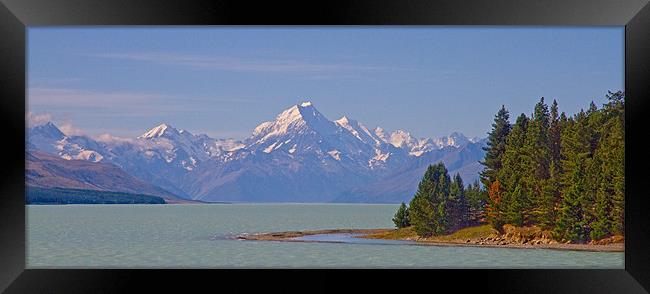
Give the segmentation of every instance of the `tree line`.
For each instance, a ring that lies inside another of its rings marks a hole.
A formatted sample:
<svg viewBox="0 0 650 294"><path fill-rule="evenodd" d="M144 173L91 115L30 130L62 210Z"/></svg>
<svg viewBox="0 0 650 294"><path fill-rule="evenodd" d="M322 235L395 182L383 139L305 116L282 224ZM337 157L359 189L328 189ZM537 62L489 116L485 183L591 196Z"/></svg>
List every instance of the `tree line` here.
<svg viewBox="0 0 650 294"><path fill-rule="evenodd" d="M467 226L478 225L481 221L482 213L487 202L478 180L474 183L465 186L459 174L450 177L448 171L442 162L433 165L429 165L418 187L417 191L407 207L405 203L401 204L393 219L393 221L398 228L413 226L414 231L420 236L429 237L427 236L446 234Z"/></svg>
<svg viewBox="0 0 650 294"><path fill-rule="evenodd" d="M412 226L418 235L425 236L445 234L463 227L487 221L496 229L501 231L505 223L520 226L538 226L553 233L557 240L576 242L585 242L624 233L624 91L606 94L608 102L599 108L592 102L587 110L582 110L570 117L560 111L556 100L549 107L541 97L530 116L522 114L517 117L514 124L510 124L508 111L503 105L496 115L488 136L485 158L481 163L484 167L480 175L481 182L464 187L459 174L450 179L445 166L440 163L429 166L408 208L403 202L393 220L398 227Z"/></svg>

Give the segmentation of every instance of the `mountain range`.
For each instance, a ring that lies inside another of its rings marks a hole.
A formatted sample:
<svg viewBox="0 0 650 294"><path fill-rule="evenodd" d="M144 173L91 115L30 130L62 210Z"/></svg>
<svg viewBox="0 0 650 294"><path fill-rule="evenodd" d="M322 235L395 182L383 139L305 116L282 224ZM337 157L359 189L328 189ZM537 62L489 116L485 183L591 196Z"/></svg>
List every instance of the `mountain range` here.
<svg viewBox="0 0 650 294"><path fill-rule="evenodd" d="M51 122L30 127L27 131L28 170L46 160L50 166L57 165L64 169L69 165L84 161L88 164L109 164L136 179L143 189L161 189L155 195L205 201L279 202L347 202L392 203L410 200L425 169L430 164L442 161L452 174L457 173L467 182L477 179L481 166L478 162L484 155L485 139L468 138L458 132L438 139L412 137L409 132L398 130L390 133L381 128L369 128L356 120L345 117L332 121L319 112L311 102L304 102L284 110L272 120L260 124L252 131L252 135L245 140L215 139L203 134L196 135L163 123L135 138L122 138L105 135L94 138L87 136L67 136ZM67 183L50 179L47 184L28 177L27 184L61 185ZM92 187L97 179L87 177L86 184ZM63 160L54 160L43 153Z"/></svg>

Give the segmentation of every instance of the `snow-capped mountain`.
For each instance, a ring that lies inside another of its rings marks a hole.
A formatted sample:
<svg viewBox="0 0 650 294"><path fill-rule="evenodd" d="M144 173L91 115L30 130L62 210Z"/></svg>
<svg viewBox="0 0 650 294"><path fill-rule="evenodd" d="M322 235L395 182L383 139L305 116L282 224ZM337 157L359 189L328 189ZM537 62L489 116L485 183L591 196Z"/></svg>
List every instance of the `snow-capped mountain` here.
<svg viewBox="0 0 650 294"><path fill-rule="evenodd" d="M299 105L295 105L279 114L274 121L266 122L255 128L251 137L247 141L246 149L254 153L261 152L268 154L282 152L294 157L302 158L306 156L314 156L321 161L332 160L348 164L356 164L360 160L367 159L367 154L371 154L374 149L373 144L368 144L361 140L344 125L329 120L323 115L308 101Z"/></svg>
<svg viewBox="0 0 650 294"><path fill-rule="evenodd" d="M244 147L243 143L230 139L213 139L204 134L198 135L194 135L185 130L175 128L167 124L161 124L139 136L135 142L140 147L139 149L149 157L157 156L163 159L168 163L172 163L186 170L191 171L200 163L215 158L223 161L231 152Z"/></svg>
<svg viewBox="0 0 650 294"><path fill-rule="evenodd" d="M51 154L55 154L65 159L75 159L86 160L96 162L101 161L103 157L100 152L103 149L93 140L84 136L67 136L62 132L50 121L44 124L35 126L28 130L28 147L44 151Z"/></svg>
<svg viewBox="0 0 650 294"><path fill-rule="evenodd" d="M197 135L164 123L152 128L136 138L119 138L106 135L95 138L84 136L66 136L52 122L28 129L27 145L31 148L54 154L64 159L77 159L112 163L139 179L184 197L208 201L264 201L323 202L334 201L395 202L410 198L409 189L421 178L420 169L438 161L444 161L451 173L460 172L466 181L474 181L480 169L478 162L483 156L484 140L467 138L458 132L442 138L415 138L404 130L388 132L379 127L369 128L356 120L346 117L331 121L318 111L311 102L304 102L284 110L273 119L257 126L250 137L242 141L227 139L215 139L203 134ZM372 198L373 193L382 196L376 199ZM366 193L358 187L366 187Z"/></svg>

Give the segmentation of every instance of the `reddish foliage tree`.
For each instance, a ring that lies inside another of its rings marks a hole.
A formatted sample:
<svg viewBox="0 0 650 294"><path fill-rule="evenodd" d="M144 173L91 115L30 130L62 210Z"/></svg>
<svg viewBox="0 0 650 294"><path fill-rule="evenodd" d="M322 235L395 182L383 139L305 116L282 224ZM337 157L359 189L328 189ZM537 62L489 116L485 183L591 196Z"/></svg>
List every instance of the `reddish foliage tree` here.
<svg viewBox="0 0 650 294"><path fill-rule="evenodd" d="M490 186L488 190L489 200L487 207L487 214L488 220L496 230L502 231L503 222L500 204L501 204L502 195L503 191L499 180L497 178Z"/></svg>

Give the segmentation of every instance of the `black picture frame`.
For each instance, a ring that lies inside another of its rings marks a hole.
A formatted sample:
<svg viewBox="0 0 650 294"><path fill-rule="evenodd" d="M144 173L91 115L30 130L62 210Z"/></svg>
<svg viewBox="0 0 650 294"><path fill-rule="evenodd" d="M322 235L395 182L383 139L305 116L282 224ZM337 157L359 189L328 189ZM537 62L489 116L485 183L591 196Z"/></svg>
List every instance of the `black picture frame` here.
<svg viewBox="0 0 650 294"><path fill-rule="evenodd" d="M355 283L367 291L369 286L382 288L387 284L399 284L408 292L413 285L440 291L439 285L460 281L453 285L457 289L506 293L646 293L650 286L650 243L647 189L643 189L648 158L645 123L650 88L650 7L647 0L571 0L523 1L519 0L468 1L384 0L352 1L305 1L297 3L230 1L160 1L42 0L1 0L0 9L0 116L3 138L3 165L0 171L0 289L10 293L60 293L127 292L139 285L149 290L157 288L170 290L169 286L206 286L213 290L223 289L236 278L246 277L249 282L237 285L248 290L256 287L260 289L300 287L294 281L318 283L318 291L331 286L340 290L340 283ZM370 279L362 278L360 272L348 270L336 271L256 271L254 276L243 270L25 270L25 249L24 156L25 125L26 26L113 25L245 25L523 25L544 26L625 26L626 154L626 246L624 270L494 270L370 271ZM422 283L414 282L413 274L422 277Z"/></svg>

